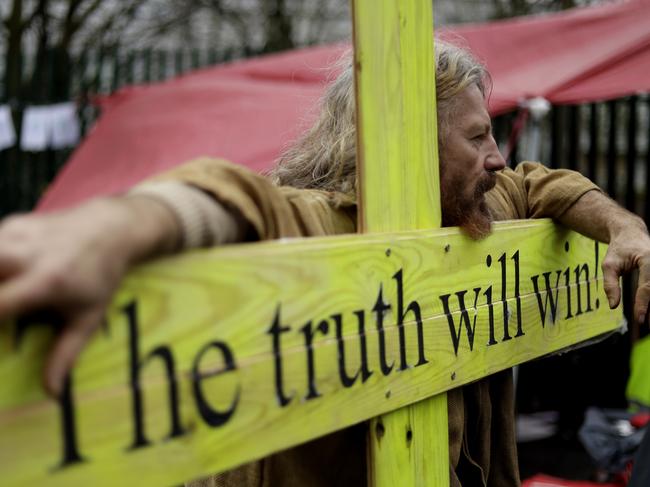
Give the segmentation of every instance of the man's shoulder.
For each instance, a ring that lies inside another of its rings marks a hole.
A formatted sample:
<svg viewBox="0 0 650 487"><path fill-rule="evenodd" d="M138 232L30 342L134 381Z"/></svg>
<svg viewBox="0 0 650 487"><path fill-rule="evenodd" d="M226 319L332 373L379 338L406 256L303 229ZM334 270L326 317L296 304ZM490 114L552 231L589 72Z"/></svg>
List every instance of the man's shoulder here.
<svg viewBox="0 0 650 487"><path fill-rule="evenodd" d="M356 196L352 194L308 188L297 188L289 186L280 186L279 189L288 200L300 204L325 204L335 209L356 207Z"/></svg>
<svg viewBox="0 0 650 487"><path fill-rule="evenodd" d="M521 219L526 218L526 192L520 177L514 169L506 168L496 173L496 183L494 188L486 194L486 200L489 208L494 220L500 220Z"/></svg>

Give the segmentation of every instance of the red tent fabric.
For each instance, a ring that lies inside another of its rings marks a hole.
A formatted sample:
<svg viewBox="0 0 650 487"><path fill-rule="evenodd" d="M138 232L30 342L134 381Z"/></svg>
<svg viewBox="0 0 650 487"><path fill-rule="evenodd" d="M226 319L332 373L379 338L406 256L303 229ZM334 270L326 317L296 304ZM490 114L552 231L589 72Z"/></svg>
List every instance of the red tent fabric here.
<svg viewBox="0 0 650 487"><path fill-rule="evenodd" d="M336 72L330 68L350 47L341 44L294 51L202 70L164 83L124 89L104 100L102 116L92 131L60 173L40 202L39 211L65 207L95 195L103 195L122 191L150 175L199 156L222 157L259 171L270 167L281 152L313 119L318 100L327 82ZM467 45L487 64L494 82L489 105L493 115L514 109L523 98L542 96L555 103L573 103L618 97L650 89L650 0L629 0L554 14L445 29L442 35Z"/></svg>
<svg viewBox="0 0 650 487"><path fill-rule="evenodd" d="M515 108L521 99L541 96L554 103L577 103L618 97L650 89L650 0L631 0L578 9L559 14L516 19L479 25L459 27L451 32L452 36L460 36L479 57L485 61L492 75L494 84L490 105L493 115Z"/></svg>
<svg viewBox="0 0 650 487"><path fill-rule="evenodd" d="M621 487L625 484L615 482L609 483L600 483L585 481L577 481L565 480L541 474L540 474L523 481L522 487Z"/></svg>

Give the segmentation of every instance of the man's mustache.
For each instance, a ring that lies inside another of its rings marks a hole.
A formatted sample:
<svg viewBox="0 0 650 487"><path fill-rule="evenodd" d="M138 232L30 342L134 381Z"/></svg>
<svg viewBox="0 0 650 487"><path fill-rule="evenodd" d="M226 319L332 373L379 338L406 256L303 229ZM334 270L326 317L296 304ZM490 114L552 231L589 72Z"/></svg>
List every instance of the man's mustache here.
<svg viewBox="0 0 650 487"><path fill-rule="evenodd" d="M494 188L496 184L496 177L495 173L491 172L486 172L485 177L480 178L476 186L475 191L475 196L478 198L482 197L484 194Z"/></svg>

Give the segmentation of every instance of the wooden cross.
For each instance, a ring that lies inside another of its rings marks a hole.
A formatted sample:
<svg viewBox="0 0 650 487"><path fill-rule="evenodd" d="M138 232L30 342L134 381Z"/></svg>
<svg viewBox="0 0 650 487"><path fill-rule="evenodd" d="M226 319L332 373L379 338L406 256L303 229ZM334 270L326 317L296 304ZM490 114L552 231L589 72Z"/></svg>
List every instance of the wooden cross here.
<svg viewBox="0 0 650 487"><path fill-rule="evenodd" d="M440 221L431 0L358 0L353 2L358 120L358 162L360 173L360 226L362 234L250 244L194 252L143 266L126 279L107 315L107 325L83 355L60 402L47 401L38 383L45 348L52 331L40 326L3 327L0 337L0 467L4 485L171 485L236 466L371 418L371 485L448 485L446 390L617 328L622 312L607 309L599 268L605 247L543 220L498 223L491 238L473 242L454 228L439 229Z"/></svg>

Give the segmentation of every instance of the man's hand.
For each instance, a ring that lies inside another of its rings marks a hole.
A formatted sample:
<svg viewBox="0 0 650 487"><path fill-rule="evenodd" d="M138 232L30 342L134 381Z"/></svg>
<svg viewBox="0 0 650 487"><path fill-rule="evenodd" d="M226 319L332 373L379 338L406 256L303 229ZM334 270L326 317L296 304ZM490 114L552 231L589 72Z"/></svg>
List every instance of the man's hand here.
<svg viewBox="0 0 650 487"><path fill-rule="evenodd" d="M645 323L650 297L650 237L645 223L637 216L622 208L604 194L597 191L591 191L585 194L572 205L559 220L567 227L589 237L610 244L602 266L605 290L611 309L619 305L621 297L619 279L622 274L637 269L639 270L638 286L635 298L633 316L639 324Z"/></svg>
<svg viewBox="0 0 650 487"><path fill-rule="evenodd" d="M609 243L609 247L602 265L604 281L604 287L611 308L618 306L621 296L619 278L622 274L636 269L640 270L634 304L634 319L640 324L645 323L650 297L650 238L647 231L631 226L617 233Z"/></svg>
<svg viewBox="0 0 650 487"><path fill-rule="evenodd" d="M131 266L144 259L172 251L177 247L180 231L173 215L164 205L150 198L134 196L96 200L71 210L51 214L16 216L10 217L0 223L0 320L33 311L46 310L55 313L64 320L65 326L51 348L44 371L44 384L47 391L54 395L59 394L66 376L83 347L101 323L106 306L124 274Z"/></svg>

